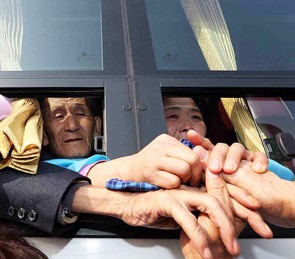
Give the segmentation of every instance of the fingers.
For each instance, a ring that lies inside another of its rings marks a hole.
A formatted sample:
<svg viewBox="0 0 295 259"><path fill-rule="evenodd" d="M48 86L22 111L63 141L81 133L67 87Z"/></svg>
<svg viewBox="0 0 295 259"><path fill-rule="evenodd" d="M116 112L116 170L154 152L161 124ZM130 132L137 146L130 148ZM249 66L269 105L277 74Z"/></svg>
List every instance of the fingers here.
<svg viewBox="0 0 295 259"><path fill-rule="evenodd" d="M141 151L137 154L135 164L132 168L133 171L138 171L134 174L140 175L137 180L149 182L169 189L178 187L180 183L185 183L190 182L191 185L198 185L202 177L202 167L198 155L173 137L163 134L158 137ZM152 175L156 172L159 179ZM179 180L175 179L175 176L179 177ZM170 173L171 177L166 176ZM162 180L168 180L166 183ZM161 177L161 172L164 175ZM136 178L136 176L131 176L134 178Z"/></svg>
<svg viewBox="0 0 295 259"><path fill-rule="evenodd" d="M166 163L162 164L161 169L174 174L180 177L182 183L186 183L189 182L191 186L197 186L199 183L201 179L203 174L202 169L202 164L198 155L190 149L179 142L181 149L178 145L166 151L166 155L171 158L175 158L178 160L179 166L176 165L177 161L175 159L175 163L171 164ZM182 166L183 170L178 169ZM187 166L185 166L184 162L185 162ZM165 160L168 161L168 159Z"/></svg>
<svg viewBox="0 0 295 259"><path fill-rule="evenodd" d="M271 230L267 224L264 221L258 212L254 211L252 211L244 207L240 204L234 200L232 200L232 202L236 215L241 219L247 221L253 230L262 237L265 238L272 238L273 234Z"/></svg>
<svg viewBox="0 0 295 259"><path fill-rule="evenodd" d="M148 172L149 176L144 176L149 183L154 184L166 189L172 189L177 188L183 183L187 183L191 179L192 175L192 168L190 164L182 160L176 158L170 157L162 157L158 159L158 165L156 165L157 171L152 172ZM201 169L198 170L201 171Z"/></svg>
<svg viewBox="0 0 295 259"><path fill-rule="evenodd" d="M223 165L227 156L228 149L229 149L228 145L227 145L223 143L219 143L214 146L213 150L212 150L207 163L210 171L216 174L221 172L223 168Z"/></svg>
<svg viewBox="0 0 295 259"><path fill-rule="evenodd" d="M156 185L165 189L174 189L178 188L181 184L181 180L179 176L169 173L171 172L163 171L155 171L151 176L150 180L148 181L151 185L152 184Z"/></svg>
<svg viewBox="0 0 295 259"><path fill-rule="evenodd" d="M208 166L210 170L214 173L219 173L222 171L228 174L234 173L239 167L242 160L246 160L252 162L252 169L257 173L263 173L267 171L268 163L268 159L266 155L260 152L253 153L247 150L243 145L239 143L235 143L230 146L226 144L222 143L218 143L212 150L209 157L208 162ZM199 151L200 155L203 154Z"/></svg>
<svg viewBox="0 0 295 259"><path fill-rule="evenodd" d="M193 144L197 146L201 146L205 149L209 151L213 149L214 146L209 139L202 136L200 134L193 130L189 130L187 133L188 138Z"/></svg>
<svg viewBox="0 0 295 259"><path fill-rule="evenodd" d="M244 150L244 153L241 159L243 159L249 161L249 162L253 162L251 168L252 166L252 170L257 173L264 173L267 171L268 165L268 158L265 153L259 152L251 152L247 150L242 146ZM240 149L242 149L241 147Z"/></svg>
<svg viewBox="0 0 295 259"><path fill-rule="evenodd" d="M181 186L181 190L171 190L165 191L171 194L181 202L179 205L175 206L173 202L166 197L165 198L165 204L171 212L171 215L174 219L183 229L191 241L196 250L203 253L208 253L205 248L208 248L208 242L196 218L190 211L199 211L207 214L211 221L215 225L228 252L233 255L239 254L239 246L235 234L235 230L231 220L229 218L223 207L215 197L205 194L197 189L192 187L185 187Z"/></svg>
<svg viewBox="0 0 295 259"><path fill-rule="evenodd" d="M226 186L230 196L231 197L246 208L254 210L258 210L260 208L260 204L259 201L258 201L245 190L237 186L227 183Z"/></svg>
<svg viewBox="0 0 295 259"><path fill-rule="evenodd" d="M195 249L191 247L190 242L190 240L184 231L181 231L180 238L180 243L183 255L185 259L202 259L202 258L199 253Z"/></svg>
<svg viewBox="0 0 295 259"><path fill-rule="evenodd" d="M226 173L234 173L237 169L239 166L240 162L244 157L247 152L248 152L242 144L238 143L233 143L229 148L227 153L225 162L223 167L223 171Z"/></svg>
<svg viewBox="0 0 295 259"><path fill-rule="evenodd" d="M226 182L236 186L240 187L245 190L250 194L252 194L252 190L254 189L258 192L262 192L261 186L267 186L265 185L269 183L267 182L263 183L264 175L261 175L254 172L251 168L250 163L246 161L242 161L242 162L239 168L236 173L232 174L223 174L223 176L222 176L225 181ZM257 198L256 195L255 198Z"/></svg>
<svg viewBox="0 0 295 259"><path fill-rule="evenodd" d="M233 220L229 218L228 214L224 209L224 208L220 203L217 198L213 199L209 201L211 205L212 206L208 206L208 209L204 211L207 214L214 224L219 230L220 237L226 248L229 253L234 256L238 255L240 252L240 247L236 238L235 231L233 224Z"/></svg>
<svg viewBox="0 0 295 259"><path fill-rule="evenodd" d="M208 242L198 223L196 218L187 208L182 206L179 204L177 205L173 203L174 204L169 204L170 209L171 211L171 215L183 230L191 241L195 249L200 253L202 259L203 258L209 259L213 258L211 251L210 251ZM199 205L199 200L198 203Z"/></svg>
<svg viewBox="0 0 295 259"><path fill-rule="evenodd" d="M229 195L227 191L226 185L220 174L216 174L212 173L208 168L205 173L205 180L207 192L209 194L212 196L216 197L223 207L227 216L228 220L232 223L234 222L233 217L230 199ZM228 246L227 248L228 252L236 254L234 255L238 255L240 251L240 248L235 235L235 230L232 230L234 231L229 233L233 236L229 236L231 240L234 240L231 248L234 249L230 251ZM219 228L220 232L220 236L226 246L226 242L227 238L226 235L230 235L229 234L224 232L222 228Z"/></svg>
<svg viewBox="0 0 295 259"><path fill-rule="evenodd" d="M268 167L268 160L267 155L261 152L255 152L253 156L253 163L251 167L254 172L259 173L265 173L267 171Z"/></svg>

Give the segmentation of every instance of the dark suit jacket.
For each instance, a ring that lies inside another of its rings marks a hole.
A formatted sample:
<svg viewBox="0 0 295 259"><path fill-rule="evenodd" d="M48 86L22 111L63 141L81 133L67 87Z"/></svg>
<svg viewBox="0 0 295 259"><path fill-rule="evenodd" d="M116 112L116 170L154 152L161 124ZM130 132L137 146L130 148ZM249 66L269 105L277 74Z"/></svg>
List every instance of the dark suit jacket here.
<svg viewBox="0 0 295 259"><path fill-rule="evenodd" d="M37 175L31 175L20 172L10 168L6 168L0 171L0 217L6 219L12 220L26 224L38 229L51 233L62 232L62 229L68 229L56 222L57 213L62 200L68 199L66 197L75 184L75 190L79 184L85 184L85 180L89 182L88 178L83 177L77 173L45 162L40 162ZM73 190L70 195L73 195Z"/></svg>

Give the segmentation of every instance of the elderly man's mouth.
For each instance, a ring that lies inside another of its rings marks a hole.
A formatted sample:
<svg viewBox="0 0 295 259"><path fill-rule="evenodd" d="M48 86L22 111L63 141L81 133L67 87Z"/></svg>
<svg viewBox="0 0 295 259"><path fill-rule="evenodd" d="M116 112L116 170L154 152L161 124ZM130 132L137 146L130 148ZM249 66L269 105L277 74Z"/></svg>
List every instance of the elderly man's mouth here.
<svg viewBox="0 0 295 259"><path fill-rule="evenodd" d="M84 140L80 138L76 138L74 139L70 139L63 141L66 143L71 143L79 141L80 141Z"/></svg>

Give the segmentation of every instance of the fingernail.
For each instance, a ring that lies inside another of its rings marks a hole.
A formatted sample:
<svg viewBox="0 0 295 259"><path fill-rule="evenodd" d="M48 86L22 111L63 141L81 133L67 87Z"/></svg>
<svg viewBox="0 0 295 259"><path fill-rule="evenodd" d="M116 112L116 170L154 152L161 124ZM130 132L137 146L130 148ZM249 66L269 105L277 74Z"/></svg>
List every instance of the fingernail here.
<svg viewBox="0 0 295 259"><path fill-rule="evenodd" d="M267 170L267 166L260 163L255 164L252 166L255 168L253 168L256 173L263 173Z"/></svg>
<svg viewBox="0 0 295 259"><path fill-rule="evenodd" d="M235 171L236 167L234 162L231 160L227 161L226 162L226 163L224 167L226 170L230 170L231 172Z"/></svg>
<svg viewBox="0 0 295 259"><path fill-rule="evenodd" d="M210 164L210 169L216 171L220 171L220 164L218 160L213 160Z"/></svg>

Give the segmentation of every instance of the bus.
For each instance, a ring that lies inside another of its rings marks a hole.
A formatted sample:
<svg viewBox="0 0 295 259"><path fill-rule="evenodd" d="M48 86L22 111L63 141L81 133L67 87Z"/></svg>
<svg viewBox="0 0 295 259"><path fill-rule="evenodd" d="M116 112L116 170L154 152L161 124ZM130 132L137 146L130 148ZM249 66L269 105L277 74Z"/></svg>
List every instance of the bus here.
<svg viewBox="0 0 295 259"><path fill-rule="evenodd" d="M295 172L294 164L295 150L294 104L295 96L295 36L294 32L295 6L294 0L271 0L262 2L257 0L56 0L1 0L0 7L0 94L8 98L77 97L94 97L100 105L103 119L103 132L95 144L97 152L106 155L111 159L136 153L144 147L157 136L167 132L162 97L196 97L210 100L208 135L213 143L224 142L228 144L239 141L252 151L260 151ZM109 217L85 214L80 216L78 226L61 237L52 236L32 228L26 228L26 236L51 258L151 258L182 258L179 242L179 231L165 231L131 227ZM291 229L271 226L275 237L270 240L261 239L247 226L240 236L241 254L238 258L290 258L295 251L294 244L295 232Z"/></svg>

